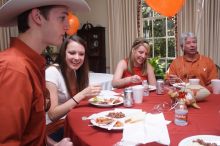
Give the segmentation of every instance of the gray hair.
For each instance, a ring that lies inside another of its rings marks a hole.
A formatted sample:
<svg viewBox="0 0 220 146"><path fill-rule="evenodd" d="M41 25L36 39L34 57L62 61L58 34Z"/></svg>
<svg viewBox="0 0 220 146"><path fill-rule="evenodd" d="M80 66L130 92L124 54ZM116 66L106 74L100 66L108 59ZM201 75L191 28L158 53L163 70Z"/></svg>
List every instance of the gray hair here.
<svg viewBox="0 0 220 146"><path fill-rule="evenodd" d="M190 32L185 32L181 34L180 39L180 44L181 48L185 43L185 40L189 37L195 38L197 41L197 38L194 33Z"/></svg>

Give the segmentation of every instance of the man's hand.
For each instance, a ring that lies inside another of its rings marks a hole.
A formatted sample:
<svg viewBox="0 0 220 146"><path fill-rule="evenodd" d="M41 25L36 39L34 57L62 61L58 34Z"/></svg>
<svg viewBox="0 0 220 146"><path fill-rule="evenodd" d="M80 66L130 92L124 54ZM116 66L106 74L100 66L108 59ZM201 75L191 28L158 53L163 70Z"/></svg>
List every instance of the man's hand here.
<svg viewBox="0 0 220 146"><path fill-rule="evenodd" d="M168 80L170 85L174 84L174 82L175 84L178 79L177 75L169 75Z"/></svg>

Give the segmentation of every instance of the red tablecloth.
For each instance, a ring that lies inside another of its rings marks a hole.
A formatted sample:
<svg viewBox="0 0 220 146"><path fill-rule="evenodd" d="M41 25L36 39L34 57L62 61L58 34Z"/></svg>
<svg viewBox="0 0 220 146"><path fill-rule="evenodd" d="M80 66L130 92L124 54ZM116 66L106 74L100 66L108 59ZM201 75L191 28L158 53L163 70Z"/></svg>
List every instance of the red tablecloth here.
<svg viewBox="0 0 220 146"><path fill-rule="evenodd" d="M174 111L165 111L164 113L166 121L167 120L173 121L168 125L168 129L171 142L170 146L177 146L180 141L185 138L190 136L197 135L220 135L220 95L211 94L211 95L207 97L207 100L198 103L201 109L195 109L191 107L188 108L189 112L188 117L189 122L187 126L178 126L173 123L174 115ZM90 124L90 120L82 121L82 116L89 116L96 113L108 110L112 110L114 108L101 108L90 105L87 100L85 100L80 102L78 106L70 111L67 116L65 122L65 136L70 137L76 146L113 146L117 142L121 140L122 136L122 131L113 131L115 130L110 131L96 127L87 126ZM164 102L170 102L170 99L167 94L162 95L158 95L154 92L150 92L150 96L144 98L143 104L137 104L131 107L137 109L141 109L147 112L153 109L154 105L160 104ZM146 145L153 146L158 146L161 144L156 143L146 144ZM123 105L116 107L119 108L124 108Z"/></svg>

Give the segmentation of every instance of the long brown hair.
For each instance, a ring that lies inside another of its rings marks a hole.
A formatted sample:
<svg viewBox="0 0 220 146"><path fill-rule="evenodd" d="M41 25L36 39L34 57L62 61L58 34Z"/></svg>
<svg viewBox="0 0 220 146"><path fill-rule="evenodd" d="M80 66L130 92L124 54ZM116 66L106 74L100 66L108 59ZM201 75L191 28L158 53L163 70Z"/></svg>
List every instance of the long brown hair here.
<svg viewBox="0 0 220 146"><path fill-rule="evenodd" d="M76 76L72 76L75 77L76 77L77 83L76 87L76 91L79 92L83 90L84 88L88 86L89 78L88 80L88 75L89 69L88 64L87 49L86 51L87 46L86 41L83 40L83 39L76 35L72 35L72 36L67 37L64 41L60 49L60 52L55 62L55 63L59 64L60 69L65 81L65 83L67 87L68 92L70 96L73 96L73 93L71 91L70 85L66 74L67 70L66 55L66 51L68 43L70 43L70 41L73 41L78 43L82 45L85 49L85 56L84 61L81 67L77 70L76 71Z"/></svg>
<svg viewBox="0 0 220 146"><path fill-rule="evenodd" d="M133 42L132 49L130 51L129 57L128 60L128 67L127 67L129 72L132 74L134 74L133 67L134 69L134 62L133 51L140 47L140 46L144 46L146 48L147 52L148 55L150 51L150 49L149 42L144 38L140 37L134 40L136 41ZM141 67L142 75L145 75L143 76L147 75L147 66L148 62L147 57L144 63L143 63Z"/></svg>

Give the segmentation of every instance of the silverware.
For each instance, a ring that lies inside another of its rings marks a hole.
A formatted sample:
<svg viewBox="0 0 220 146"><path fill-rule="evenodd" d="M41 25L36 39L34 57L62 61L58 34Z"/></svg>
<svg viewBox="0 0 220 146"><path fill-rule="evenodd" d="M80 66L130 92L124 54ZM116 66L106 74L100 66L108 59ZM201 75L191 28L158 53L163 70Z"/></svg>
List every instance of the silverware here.
<svg viewBox="0 0 220 146"><path fill-rule="evenodd" d="M172 76L176 76L176 79L175 80L182 82L180 83L185 83L181 78L176 75L169 75Z"/></svg>
<svg viewBox="0 0 220 146"><path fill-rule="evenodd" d="M88 116L82 116L82 120L90 120L96 118L96 114L93 114L87 117Z"/></svg>
<svg viewBox="0 0 220 146"><path fill-rule="evenodd" d="M181 83L185 83L184 82L181 78L177 76L177 81L178 79Z"/></svg>
<svg viewBox="0 0 220 146"><path fill-rule="evenodd" d="M112 123L108 124L108 130L111 130L114 126L116 124L117 120L114 120Z"/></svg>
<svg viewBox="0 0 220 146"><path fill-rule="evenodd" d="M84 116L83 115L82 120L88 120L88 117Z"/></svg>

